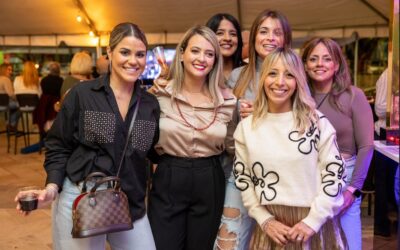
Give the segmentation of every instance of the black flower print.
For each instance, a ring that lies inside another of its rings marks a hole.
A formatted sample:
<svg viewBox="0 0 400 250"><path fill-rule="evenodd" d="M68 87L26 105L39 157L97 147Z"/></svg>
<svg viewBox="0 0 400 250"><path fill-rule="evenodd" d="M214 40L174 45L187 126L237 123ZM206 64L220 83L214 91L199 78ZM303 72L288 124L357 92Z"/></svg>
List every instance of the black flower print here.
<svg viewBox="0 0 400 250"><path fill-rule="evenodd" d="M336 155L335 157L338 162L331 162L327 164L326 169L327 174L325 174L322 178L322 180L323 190L325 194L331 197L336 197L341 193L342 189L342 183L340 182L344 177L344 164L342 159L340 156Z"/></svg>
<svg viewBox="0 0 400 250"><path fill-rule="evenodd" d="M276 190L273 186L279 182L279 176L276 172L272 171L266 171L262 164L259 162L255 162L252 167L253 176L252 177L252 181L255 187L259 186L261 187L263 191L261 193L260 198L260 202L262 205L262 200L264 199L268 201L274 200L277 194Z"/></svg>
<svg viewBox="0 0 400 250"><path fill-rule="evenodd" d="M317 145L320 139L320 132L315 123L313 121L308 131L302 136L300 138L300 134L299 131L293 131L289 133L289 140L293 141L294 142L299 142L298 147L299 152L303 154L309 154L312 152L313 148L317 151L318 151Z"/></svg>
<svg viewBox="0 0 400 250"><path fill-rule="evenodd" d="M243 162L238 161L237 162L235 158L235 162L233 172L235 179L235 185L240 191L244 191L248 189L249 185L249 183L251 180L251 176L245 174L244 169L245 171L245 166Z"/></svg>

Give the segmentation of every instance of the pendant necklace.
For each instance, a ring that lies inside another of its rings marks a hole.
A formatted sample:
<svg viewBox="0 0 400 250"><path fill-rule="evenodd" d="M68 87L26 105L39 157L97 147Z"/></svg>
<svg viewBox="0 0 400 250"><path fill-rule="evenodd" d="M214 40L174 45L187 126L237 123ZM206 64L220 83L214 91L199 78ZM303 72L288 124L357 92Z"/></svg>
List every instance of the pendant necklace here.
<svg viewBox="0 0 400 250"><path fill-rule="evenodd" d="M325 100L329 95L329 93L325 94L325 95L318 105L317 104L317 109L319 109L322 104L323 104Z"/></svg>

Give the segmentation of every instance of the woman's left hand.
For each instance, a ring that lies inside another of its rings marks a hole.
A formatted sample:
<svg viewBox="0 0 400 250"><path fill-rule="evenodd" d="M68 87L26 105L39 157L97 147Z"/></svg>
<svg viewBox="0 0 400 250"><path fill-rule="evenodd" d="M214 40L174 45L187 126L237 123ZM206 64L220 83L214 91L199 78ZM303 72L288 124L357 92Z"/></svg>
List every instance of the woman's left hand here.
<svg viewBox="0 0 400 250"><path fill-rule="evenodd" d="M302 242L307 242L310 238L312 236L315 234L315 231L303 222L301 221L295 225L289 230L288 235L289 239L293 241Z"/></svg>
<svg viewBox="0 0 400 250"><path fill-rule="evenodd" d="M339 215L340 215L344 214L347 210L353 203L355 199L354 195L350 192L351 191L346 190L341 194L343 195L343 199L344 201L342 206L341 206Z"/></svg>

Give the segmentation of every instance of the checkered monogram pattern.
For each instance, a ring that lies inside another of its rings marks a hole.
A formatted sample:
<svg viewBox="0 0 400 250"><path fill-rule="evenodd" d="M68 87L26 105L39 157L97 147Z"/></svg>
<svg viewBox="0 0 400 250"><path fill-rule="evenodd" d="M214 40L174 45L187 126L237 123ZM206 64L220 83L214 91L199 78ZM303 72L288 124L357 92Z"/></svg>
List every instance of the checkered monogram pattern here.
<svg viewBox="0 0 400 250"><path fill-rule="evenodd" d="M78 196L74 203L73 210L73 225L72 236L75 238L83 238L96 235L128 230L134 228L131 219L128 200L125 194L121 190L117 190L113 188L109 188L109 189L97 191L92 194L90 193L85 193Z"/></svg>

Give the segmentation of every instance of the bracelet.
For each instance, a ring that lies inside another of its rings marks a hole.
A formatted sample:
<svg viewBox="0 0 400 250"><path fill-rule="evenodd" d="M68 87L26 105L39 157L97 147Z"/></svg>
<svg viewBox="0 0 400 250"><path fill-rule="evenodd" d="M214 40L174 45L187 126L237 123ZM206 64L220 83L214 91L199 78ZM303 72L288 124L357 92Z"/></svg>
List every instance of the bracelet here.
<svg viewBox="0 0 400 250"><path fill-rule="evenodd" d="M275 217L273 216L271 216L262 223L261 227L264 232L266 232L266 229L267 231L269 225L272 220L275 220Z"/></svg>

